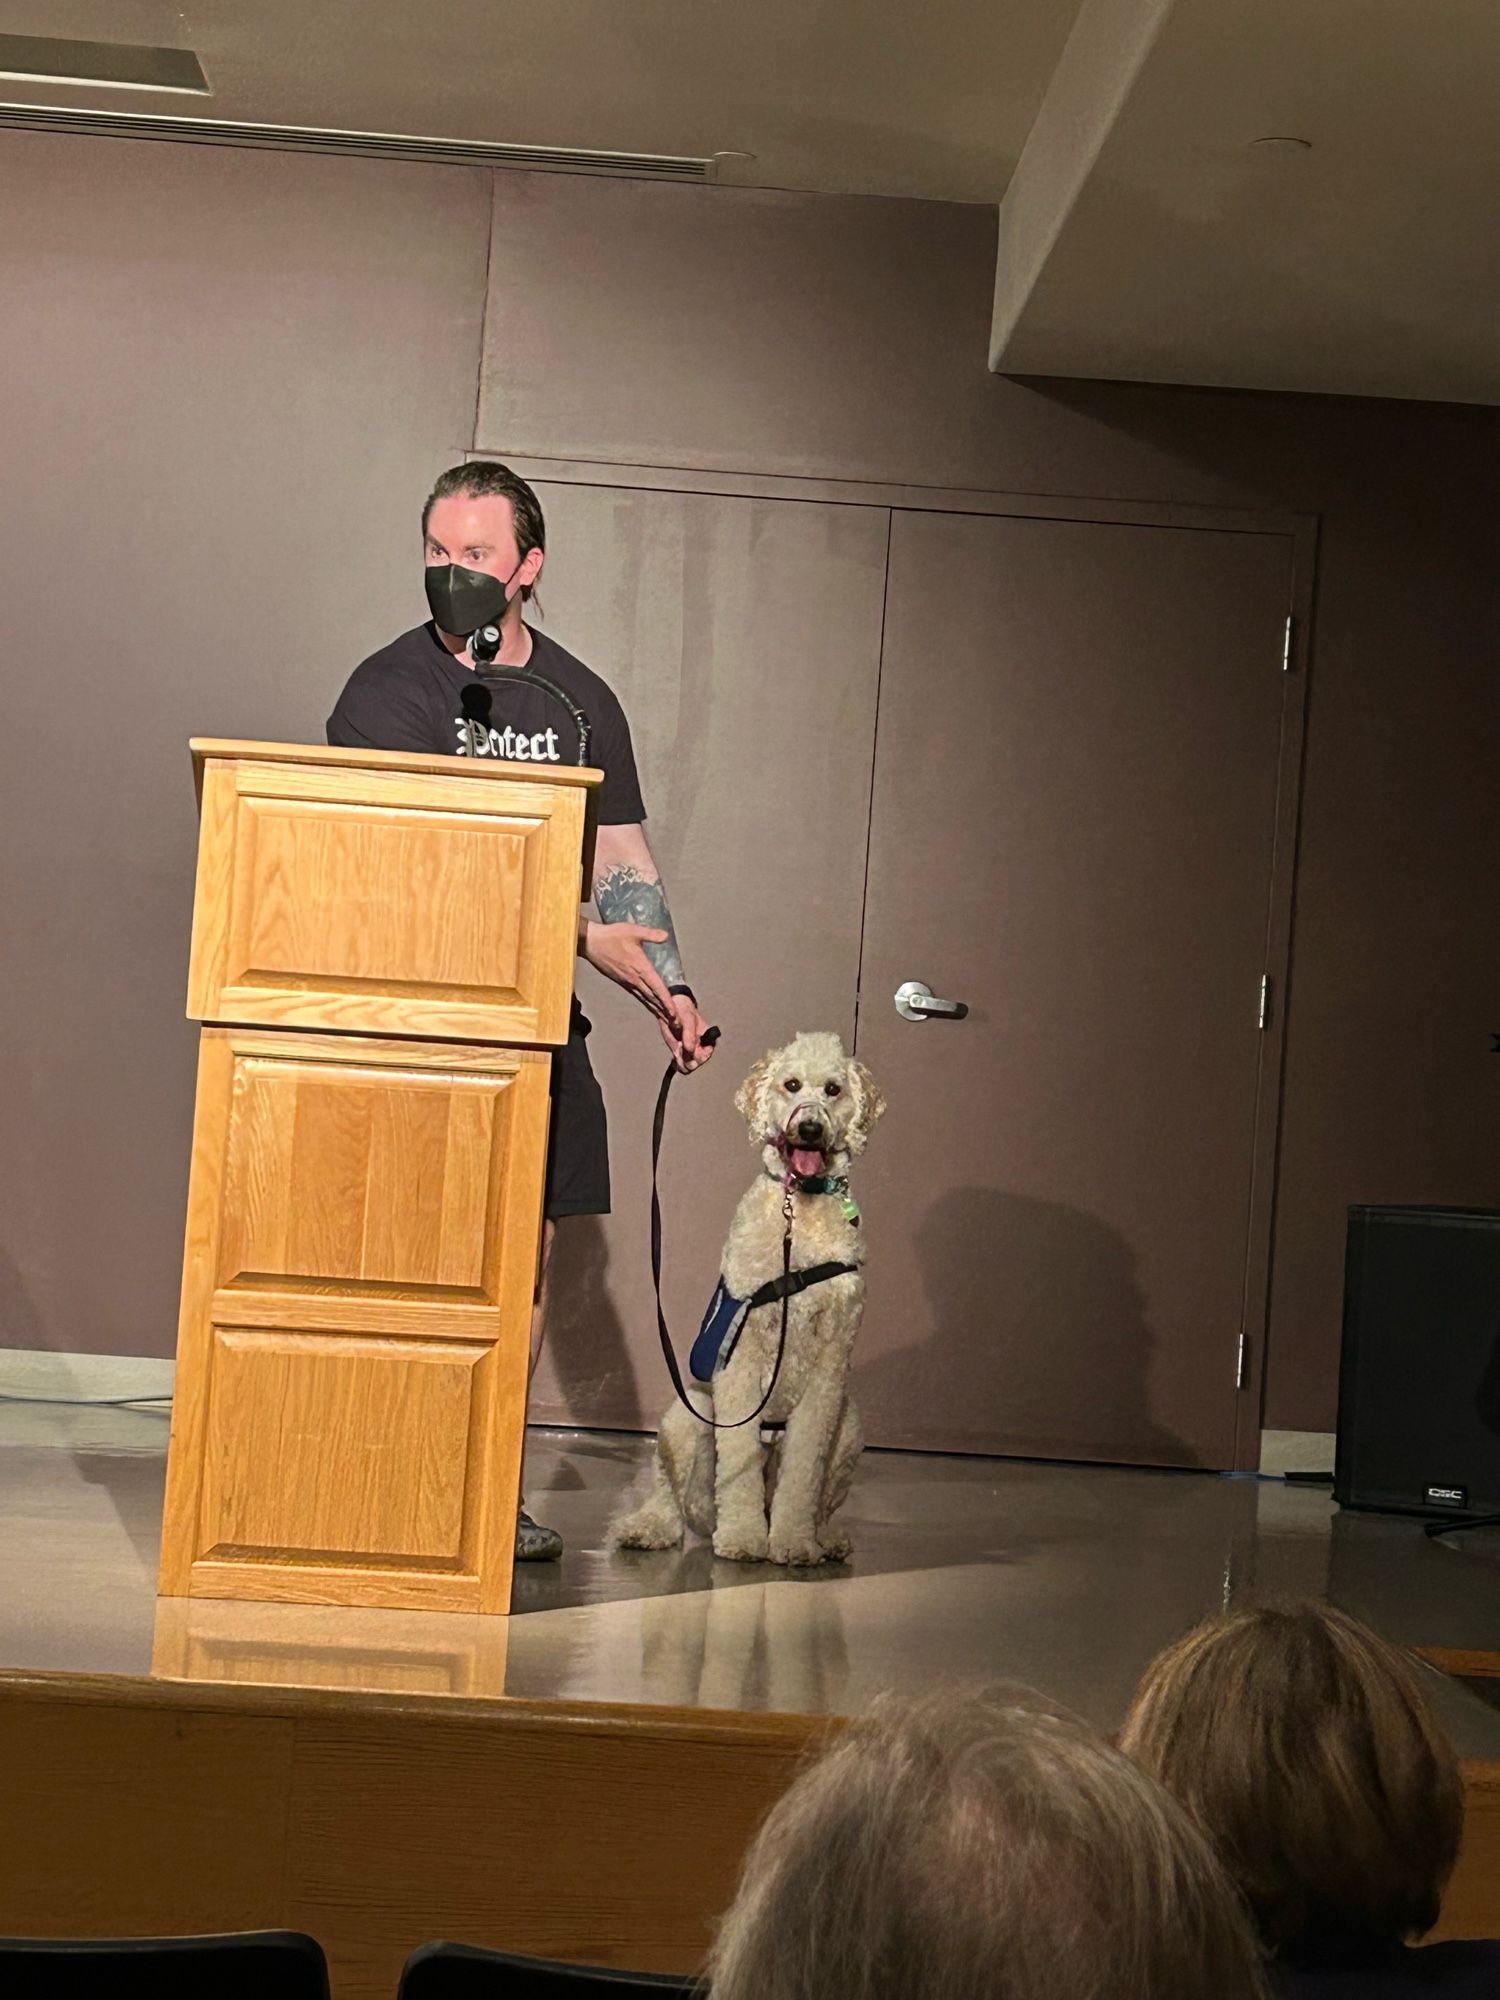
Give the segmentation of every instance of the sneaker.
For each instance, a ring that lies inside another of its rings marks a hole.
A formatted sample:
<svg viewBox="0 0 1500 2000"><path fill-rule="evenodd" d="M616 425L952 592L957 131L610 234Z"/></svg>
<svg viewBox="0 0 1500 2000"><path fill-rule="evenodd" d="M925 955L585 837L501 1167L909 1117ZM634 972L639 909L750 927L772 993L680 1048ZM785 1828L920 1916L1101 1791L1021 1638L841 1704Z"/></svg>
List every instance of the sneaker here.
<svg viewBox="0 0 1500 2000"><path fill-rule="evenodd" d="M562 1538L554 1529L537 1524L523 1509L518 1515L514 1558L518 1561L552 1561L561 1558L564 1546Z"/></svg>

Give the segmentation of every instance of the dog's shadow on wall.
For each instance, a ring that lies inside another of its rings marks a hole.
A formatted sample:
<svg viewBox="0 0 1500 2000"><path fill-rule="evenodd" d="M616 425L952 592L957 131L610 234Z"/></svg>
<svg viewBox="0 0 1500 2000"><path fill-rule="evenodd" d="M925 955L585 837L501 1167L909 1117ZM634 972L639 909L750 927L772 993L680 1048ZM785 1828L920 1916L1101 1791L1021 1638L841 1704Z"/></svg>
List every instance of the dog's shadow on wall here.
<svg viewBox="0 0 1500 2000"><path fill-rule="evenodd" d="M969 1186L930 1206L913 1233L924 1333L915 1343L856 1358L853 1392L874 1442L949 1442L949 1448L1065 1458L1093 1445L1092 1456L1181 1466L1195 1463L1195 1452L1152 1418L1150 1399L1155 1345L1132 1249L1114 1228L1088 1212L1011 1191ZM871 1305L880 1297L881 1269L872 1257Z"/></svg>

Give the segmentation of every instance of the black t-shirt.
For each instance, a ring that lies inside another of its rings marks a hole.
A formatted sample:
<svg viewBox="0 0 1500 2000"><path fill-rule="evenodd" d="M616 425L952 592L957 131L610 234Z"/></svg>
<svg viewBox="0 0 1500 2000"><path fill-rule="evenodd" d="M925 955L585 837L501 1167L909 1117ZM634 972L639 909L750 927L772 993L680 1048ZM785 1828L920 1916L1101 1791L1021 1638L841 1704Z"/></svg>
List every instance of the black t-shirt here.
<svg viewBox="0 0 1500 2000"><path fill-rule="evenodd" d="M470 754L460 696L475 674L448 651L431 622L404 634L360 664L350 676L327 722L327 739L333 746L458 755ZM597 795L600 825L634 824L645 819L628 723L617 697L602 679L545 634L530 628L533 643L527 668L558 683L592 723L591 763L605 773ZM495 686L489 729L490 756L524 762L573 763L578 753L577 730L568 712L547 693L518 683Z"/></svg>

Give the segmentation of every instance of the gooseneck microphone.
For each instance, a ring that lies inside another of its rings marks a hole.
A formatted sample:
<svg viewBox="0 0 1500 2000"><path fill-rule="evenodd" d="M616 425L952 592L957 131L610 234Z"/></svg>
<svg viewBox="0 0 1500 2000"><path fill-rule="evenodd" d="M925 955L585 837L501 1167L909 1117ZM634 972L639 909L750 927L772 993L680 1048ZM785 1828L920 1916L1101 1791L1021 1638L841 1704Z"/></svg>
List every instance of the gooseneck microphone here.
<svg viewBox="0 0 1500 2000"><path fill-rule="evenodd" d="M535 687L564 708L575 726L578 738L577 764L588 765L593 726L586 712L556 683L533 669L494 665L503 640L499 626L492 624L479 628L470 639L469 650L479 681L464 688L461 697L469 755L480 756L489 754L489 723L492 706L492 690L510 684Z"/></svg>

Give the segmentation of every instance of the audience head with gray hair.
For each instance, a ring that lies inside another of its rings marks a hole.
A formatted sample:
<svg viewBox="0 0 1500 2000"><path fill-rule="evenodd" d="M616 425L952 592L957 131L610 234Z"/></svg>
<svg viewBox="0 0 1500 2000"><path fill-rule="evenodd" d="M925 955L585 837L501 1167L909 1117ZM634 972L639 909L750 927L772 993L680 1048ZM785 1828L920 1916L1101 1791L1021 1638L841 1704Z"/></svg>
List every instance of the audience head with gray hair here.
<svg viewBox="0 0 1500 2000"><path fill-rule="evenodd" d="M938 1696L910 1705L882 1702L799 1777L774 1809L749 1853L736 1902L724 1921L712 1960L712 2000L1205 2000L1263 2000L1260 1954L1246 1914L1201 1831L1165 1791L1076 1718L1022 1687L1002 1686L983 1693Z"/></svg>

